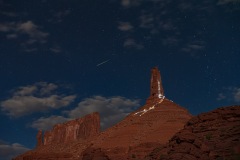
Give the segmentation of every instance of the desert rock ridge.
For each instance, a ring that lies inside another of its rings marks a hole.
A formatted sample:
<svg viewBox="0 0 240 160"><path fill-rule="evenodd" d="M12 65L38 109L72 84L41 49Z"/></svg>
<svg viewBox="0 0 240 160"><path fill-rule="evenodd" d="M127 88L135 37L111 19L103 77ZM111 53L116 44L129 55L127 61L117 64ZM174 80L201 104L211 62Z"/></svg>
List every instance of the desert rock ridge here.
<svg viewBox="0 0 240 160"><path fill-rule="evenodd" d="M41 160L45 159L71 160L78 160L82 159L86 160L95 159L110 159L114 160L137 159L144 159L146 155L152 152L153 149L160 145L166 145L172 136L183 128L185 124L192 116L186 109L173 102L165 97L160 74L159 70L155 66L151 71L150 95L146 102L146 104L137 110L131 113L124 119L120 122L104 131L100 133L100 122L98 113L93 113L82 118L54 126L52 130L44 133L43 142L39 141L39 135L36 141L38 141L37 148L15 158L15 160L31 160L36 159Z"/></svg>

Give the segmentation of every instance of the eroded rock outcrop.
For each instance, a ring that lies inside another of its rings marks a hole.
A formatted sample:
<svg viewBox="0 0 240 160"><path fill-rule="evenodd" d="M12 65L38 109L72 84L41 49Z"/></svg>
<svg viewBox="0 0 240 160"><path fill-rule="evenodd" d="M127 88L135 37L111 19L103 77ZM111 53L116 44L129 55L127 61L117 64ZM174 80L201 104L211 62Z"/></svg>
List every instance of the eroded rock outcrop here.
<svg viewBox="0 0 240 160"><path fill-rule="evenodd" d="M151 70L150 95L145 105L134 112L130 113L124 120L96 136L99 132L99 117L94 114L62 124L55 125L53 129L44 133L44 145L35 150L28 153L31 158L39 158L43 157L47 158L47 154L52 155L58 155L58 159L60 157L71 160L80 159L108 159L115 160L138 159L138 160L142 159L158 145L163 145L177 132L182 129L184 125L192 116L186 109L165 98L160 73L156 67Z"/></svg>
<svg viewBox="0 0 240 160"><path fill-rule="evenodd" d="M74 140L81 139L83 140L88 138L94 136L98 135L100 131L100 118L98 113L97 112L90 114L85 116L85 117L69 121L65 123L55 125L51 131L46 131L44 135L44 145L54 144L61 143L67 143Z"/></svg>
<svg viewBox="0 0 240 160"><path fill-rule="evenodd" d="M36 147L39 147L43 145L43 134L42 130L39 130L36 137L37 141L37 143Z"/></svg>
<svg viewBox="0 0 240 160"><path fill-rule="evenodd" d="M88 147L82 154L82 160L110 160L108 156L103 152L101 148L96 148Z"/></svg>
<svg viewBox="0 0 240 160"><path fill-rule="evenodd" d="M18 157L14 160L32 160L36 159L41 160L97 160L156 160L218 160L237 160L240 156L240 106L235 106L220 108L210 112L201 114L194 117L184 108L165 97L159 72L157 68L152 69L150 95L147 100L146 104L137 110L131 113L123 120L117 124L103 132L99 133L100 124L98 112L91 114L79 119L67 122L63 124L56 125L51 131L45 132L44 137L44 143L40 141L42 132L38 133L37 139L39 147Z"/></svg>
<svg viewBox="0 0 240 160"><path fill-rule="evenodd" d="M83 151L89 146L92 139L96 138L100 131L100 120L99 113L95 112L78 119L72 120L62 124L58 124L54 126L52 130L45 132L44 137L42 137L42 131L39 131L37 135L37 149L29 151L22 155L18 156L15 160L56 160L54 159L61 160L79 160L81 156L82 151ZM42 138L45 140L43 144Z"/></svg>
<svg viewBox="0 0 240 160"><path fill-rule="evenodd" d="M139 160L142 159L156 147L156 144L166 144L173 135L184 127L184 125L192 116L186 109L178 105L165 97L164 94L159 70L155 66L151 72L150 95L145 105L140 108L136 111L130 114L122 121L99 135L98 139L96 139L93 145L94 148L101 148L108 157L113 160L122 160L134 158Z"/></svg>
<svg viewBox="0 0 240 160"><path fill-rule="evenodd" d="M235 160L240 159L240 106L233 106L227 107L220 108L210 112L201 114L192 118L192 119L187 122L184 128L173 136L169 142L165 147L160 146L155 149L146 159L151 160L155 159L168 160L225 160Z"/></svg>

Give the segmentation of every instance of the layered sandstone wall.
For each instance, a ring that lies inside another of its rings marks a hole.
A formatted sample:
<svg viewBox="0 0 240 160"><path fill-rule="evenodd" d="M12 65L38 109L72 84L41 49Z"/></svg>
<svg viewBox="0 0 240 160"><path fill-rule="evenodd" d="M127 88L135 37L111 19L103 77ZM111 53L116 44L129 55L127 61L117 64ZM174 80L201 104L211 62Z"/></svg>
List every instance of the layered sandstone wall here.
<svg viewBox="0 0 240 160"><path fill-rule="evenodd" d="M79 139L86 139L90 137L98 135L100 132L100 120L99 113L95 112L95 113L90 114L78 119L72 120L62 124L58 124L54 126L52 130L48 131L45 132L43 139L43 145L55 144L60 143L65 143ZM38 147L41 143L40 139L41 133L42 132L39 132L37 137L38 145Z"/></svg>

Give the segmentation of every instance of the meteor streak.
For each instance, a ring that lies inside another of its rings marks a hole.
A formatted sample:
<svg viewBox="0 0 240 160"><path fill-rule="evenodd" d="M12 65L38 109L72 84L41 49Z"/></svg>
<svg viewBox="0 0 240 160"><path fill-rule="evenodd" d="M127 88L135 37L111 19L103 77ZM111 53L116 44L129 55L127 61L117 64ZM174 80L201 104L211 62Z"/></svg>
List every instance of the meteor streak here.
<svg viewBox="0 0 240 160"><path fill-rule="evenodd" d="M107 60L102 62L96 65L97 67L106 63L111 60L109 59Z"/></svg>

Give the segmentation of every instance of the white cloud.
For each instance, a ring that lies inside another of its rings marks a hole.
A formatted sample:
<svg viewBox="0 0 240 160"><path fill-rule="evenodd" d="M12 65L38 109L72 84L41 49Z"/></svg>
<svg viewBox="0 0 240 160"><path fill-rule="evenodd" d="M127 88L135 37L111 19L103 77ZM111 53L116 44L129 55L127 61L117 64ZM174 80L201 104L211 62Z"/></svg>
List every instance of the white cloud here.
<svg viewBox="0 0 240 160"><path fill-rule="evenodd" d="M121 0L121 5L124 7L128 7L137 6L141 4L142 0Z"/></svg>
<svg viewBox="0 0 240 160"><path fill-rule="evenodd" d="M109 98L101 96L95 96L91 98L88 98L80 102L76 108L70 111L66 111L67 115L71 118L77 118L93 112L99 112L100 114L101 120L101 124L102 128L106 128L109 127L123 119L126 115L133 111L135 108L139 106L139 100L133 100L118 96L114 97L109 97Z"/></svg>
<svg viewBox="0 0 240 160"><path fill-rule="evenodd" d="M30 150L30 149L22 145L17 143L9 144L0 143L0 154L1 160L9 160L17 156L18 155L23 153L29 150Z"/></svg>
<svg viewBox="0 0 240 160"><path fill-rule="evenodd" d="M113 97L93 96L95 97L87 98L85 99L80 102L79 102L77 107L71 110L66 111L62 112L65 113L67 117L61 116L56 116L56 115L48 117L42 117L32 123L30 127L38 129L46 130L50 128L54 125L58 123L62 123L69 120L79 118L84 116L93 112L99 112L100 115L101 125L102 128L105 129L115 124L121 120L127 115L136 109L136 107L139 107L139 100L135 99L128 99L124 97L116 96L117 97Z"/></svg>
<svg viewBox="0 0 240 160"><path fill-rule="evenodd" d="M122 0L121 2L122 6L127 7L131 6L130 5L130 0Z"/></svg>
<svg viewBox="0 0 240 160"><path fill-rule="evenodd" d="M52 83L40 82L41 83L37 83L41 86L40 93L42 95L47 95L53 93L51 92L55 90L59 87L57 85Z"/></svg>
<svg viewBox="0 0 240 160"><path fill-rule="evenodd" d="M233 101L239 103L240 101L240 88L238 87L224 87L222 92L218 94L217 100L219 101L222 100L226 100Z"/></svg>
<svg viewBox="0 0 240 160"><path fill-rule="evenodd" d="M36 24L29 20L30 21L22 22L16 22L0 23L0 32L4 32L7 33L6 36L9 39L15 39L21 36L22 35L27 35L28 37L28 39L22 43L23 46L32 45L30 44L37 43L45 43L49 34L49 33L41 31L39 26L36 25Z"/></svg>
<svg viewBox="0 0 240 160"><path fill-rule="evenodd" d="M72 119L68 118L66 118L62 116L57 116L53 115L49 117L42 117L35 121L31 124L31 127L39 130L48 130L52 128L55 124L63 123Z"/></svg>
<svg viewBox="0 0 240 160"><path fill-rule="evenodd" d="M130 24L132 23L126 22L119 22L118 29L122 31L129 31L133 29L134 27Z"/></svg>
<svg viewBox="0 0 240 160"><path fill-rule="evenodd" d="M58 87L56 84L44 82L40 82L38 83L33 84L35 85L31 85L20 87L19 87L13 91L12 96L12 97L8 99L1 102L1 110L5 112L8 115L12 117L18 117L30 114L37 112L42 112L46 111L50 109L59 109L59 108L67 106L75 100L76 96L77 95L61 95L54 93L55 91Z"/></svg>
<svg viewBox="0 0 240 160"><path fill-rule="evenodd" d="M24 34L30 35L29 36L29 37L35 40L37 40L41 42L45 42L46 41L45 39L49 34L45 32L40 31L38 26L36 25L31 21L27 21L27 22L17 24L16 29L18 31Z"/></svg>
<svg viewBox="0 0 240 160"><path fill-rule="evenodd" d="M235 102L240 102L240 88L235 88L234 92L233 93L234 98Z"/></svg>
<svg viewBox="0 0 240 160"><path fill-rule="evenodd" d="M23 96L30 95L34 93L38 90L36 85L31 85L33 86L28 85L30 86L19 87L14 93L14 95L19 96Z"/></svg>
<svg viewBox="0 0 240 160"><path fill-rule="evenodd" d="M203 31L204 26L194 25L196 24L202 24L205 22L205 18L200 15L203 13L211 13L215 5L210 1L205 0L195 4L194 2L190 1L177 1L151 0L121 0L121 6L130 11L131 7L148 6L133 13L137 18L131 20L128 18L127 22L134 26L134 32L123 32L126 37L131 37L132 39L126 39L123 46L127 48L142 48L144 43L144 47L148 48L148 42L146 39L146 34L150 39L161 42L158 45L161 46L173 47L186 53L194 57L198 57L198 53L205 49L206 44L204 39L205 31ZM171 10L172 6L176 6L177 11L182 15L180 17ZM192 12L196 12L195 16L198 17L197 19L187 15ZM238 0L219 0L224 2L235 1L240 1ZM191 32L185 32L188 27L192 28ZM193 21L194 23L189 24L184 22L190 22ZM196 41L202 41L205 43L199 43ZM122 19L119 21L126 21L126 19ZM120 1L115 1L118 3ZM119 28L119 24L117 27Z"/></svg>
<svg viewBox="0 0 240 160"><path fill-rule="evenodd" d="M184 52L189 53L193 56L196 54L194 53L205 49L205 42L203 41L195 41L193 42L192 42L188 44L185 45L181 50Z"/></svg>
<svg viewBox="0 0 240 160"><path fill-rule="evenodd" d="M138 44L134 39L130 38L129 38L125 40L123 46L126 48L133 48L138 49L142 49L145 47L141 44Z"/></svg>
<svg viewBox="0 0 240 160"><path fill-rule="evenodd" d="M54 23L59 23L63 22L64 18L70 14L72 12L69 10L63 10L65 11L61 11L55 12L53 11L52 13L53 17L52 17L47 21Z"/></svg>

